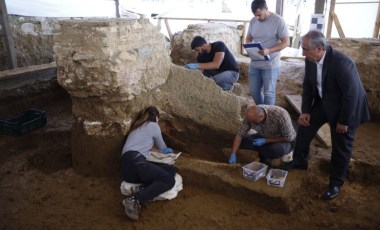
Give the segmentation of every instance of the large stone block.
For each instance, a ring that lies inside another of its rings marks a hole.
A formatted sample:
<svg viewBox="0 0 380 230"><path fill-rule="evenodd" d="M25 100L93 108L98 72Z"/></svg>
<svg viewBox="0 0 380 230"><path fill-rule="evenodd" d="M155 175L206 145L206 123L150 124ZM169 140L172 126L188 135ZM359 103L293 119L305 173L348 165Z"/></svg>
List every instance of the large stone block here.
<svg viewBox="0 0 380 230"><path fill-rule="evenodd" d="M71 94L73 105L72 109L76 122L73 128L72 149L73 164L75 169L86 174L99 175L108 175L117 173L119 157L121 153L123 137L128 129L133 116L142 108L152 103L151 96L155 90L165 83L169 75L171 63L164 37L155 26L151 25L147 19L136 20L114 19L95 20L70 20L60 21L60 28L54 35L54 48L57 65L57 74L58 82Z"/></svg>
<svg viewBox="0 0 380 230"><path fill-rule="evenodd" d="M191 43L192 39L196 36L202 36L210 43L217 41L223 41L232 53L236 56L240 55L241 51L241 43L239 34L237 29L223 24L217 23L206 23L202 24L197 24L189 25L187 29L180 33L175 35L174 36L171 42L171 54L172 62L181 65L185 64L180 60L182 59L187 63L196 61L196 52L191 51Z"/></svg>
<svg viewBox="0 0 380 230"><path fill-rule="evenodd" d="M150 90L161 85L165 82L169 72L170 60L167 50L165 46L164 37L157 28L150 24L147 19L133 20L114 19L112 20L74 20L60 21L61 29L54 37L54 48L58 69L58 79L61 85L70 92L70 94L76 97L85 98L93 96L108 96L113 95L120 98L120 100L130 100L142 93Z"/></svg>
<svg viewBox="0 0 380 230"><path fill-rule="evenodd" d="M206 77L198 70L189 70L180 66L172 65L171 72L165 89L162 93L167 98L168 112L172 114L179 114L183 119L187 119L213 130L216 130L234 133L240 124L241 120L240 111L241 113L241 105L245 103L240 100L245 100L241 99L231 92L222 91L222 89L210 78Z"/></svg>

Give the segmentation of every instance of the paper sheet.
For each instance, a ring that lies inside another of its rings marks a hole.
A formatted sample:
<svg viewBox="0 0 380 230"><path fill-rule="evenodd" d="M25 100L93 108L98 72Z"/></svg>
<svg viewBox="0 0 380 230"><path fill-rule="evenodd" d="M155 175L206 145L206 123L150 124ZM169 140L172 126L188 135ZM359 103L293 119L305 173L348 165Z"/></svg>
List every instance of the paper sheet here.
<svg viewBox="0 0 380 230"><path fill-rule="evenodd" d="M178 154L173 153L165 154L157 152L151 151L146 155L146 160L148 161L160 163L170 164L170 165L174 164L176 159L181 155L181 152L177 153Z"/></svg>
<svg viewBox="0 0 380 230"><path fill-rule="evenodd" d="M247 44L243 44L243 46L246 50L251 59L251 60L256 61L269 61L271 56L267 55L264 56L259 53L259 50L263 50L261 43L249 43Z"/></svg>

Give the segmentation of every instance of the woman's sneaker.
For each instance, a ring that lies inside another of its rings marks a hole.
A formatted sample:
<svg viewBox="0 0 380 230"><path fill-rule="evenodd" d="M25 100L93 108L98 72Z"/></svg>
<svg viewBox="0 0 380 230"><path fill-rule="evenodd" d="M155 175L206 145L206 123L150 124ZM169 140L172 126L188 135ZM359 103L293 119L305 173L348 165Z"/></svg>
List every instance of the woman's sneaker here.
<svg viewBox="0 0 380 230"><path fill-rule="evenodd" d="M122 201L123 204L125 208L125 212L128 217L134 220L138 220L139 216L139 212L141 207L138 201L138 200L133 197L131 197Z"/></svg>
<svg viewBox="0 0 380 230"><path fill-rule="evenodd" d="M138 192L144 188L142 184L141 185L139 184L130 183L123 181L120 188L122 194L128 196L134 196L132 195Z"/></svg>

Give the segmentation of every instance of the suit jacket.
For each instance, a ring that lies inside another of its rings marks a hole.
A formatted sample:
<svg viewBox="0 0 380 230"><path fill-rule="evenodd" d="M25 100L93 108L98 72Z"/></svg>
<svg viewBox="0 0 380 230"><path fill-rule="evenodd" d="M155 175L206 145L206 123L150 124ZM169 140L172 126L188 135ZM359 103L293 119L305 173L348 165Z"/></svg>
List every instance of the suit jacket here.
<svg viewBox="0 0 380 230"><path fill-rule="evenodd" d="M366 94L362 85L355 63L346 55L328 46L323 64L322 75L322 105L329 122L334 124L339 123L355 129L362 123L367 122L370 118ZM311 113L315 101L319 96L317 88L317 66L315 62L305 60L305 75L303 84L302 105L302 113Z"/></svg>

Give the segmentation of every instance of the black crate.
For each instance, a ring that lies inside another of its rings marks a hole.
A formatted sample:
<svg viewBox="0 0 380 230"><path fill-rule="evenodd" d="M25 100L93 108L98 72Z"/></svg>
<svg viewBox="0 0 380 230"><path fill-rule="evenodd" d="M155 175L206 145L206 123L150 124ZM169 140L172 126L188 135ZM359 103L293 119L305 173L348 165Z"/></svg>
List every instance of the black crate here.
<svg viewBox="0 0 380 230"><path fill-rule="evenodd" d="M19 136L29 132L37 128L42 127L47 123L46 113L43 111L33 109L29 109L24 111L24 113L17 116L13 118L4 120L5 119L0 119L0 133L15 136Z"/></svg>

